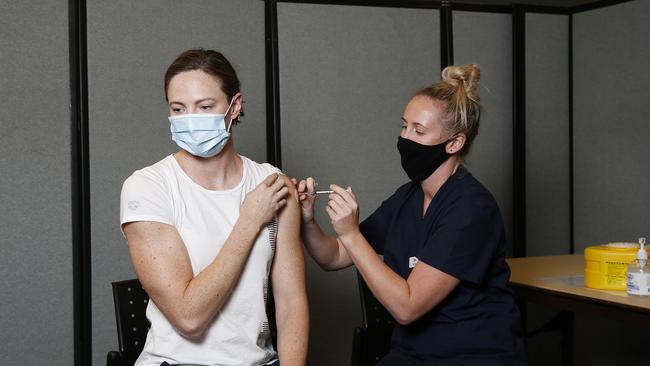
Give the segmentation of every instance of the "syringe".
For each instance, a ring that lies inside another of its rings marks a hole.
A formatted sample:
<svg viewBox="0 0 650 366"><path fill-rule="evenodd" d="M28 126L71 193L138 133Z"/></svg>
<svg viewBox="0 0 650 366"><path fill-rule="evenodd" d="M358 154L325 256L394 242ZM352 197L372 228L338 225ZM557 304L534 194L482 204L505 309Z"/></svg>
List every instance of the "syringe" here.
<svg viewBox="0 0 650 366"><path fill-rule="evenodd" d="M334 192L335 191L329 190L325 190L321 191L309 192L304 192L298 194L314 195L329 194L330 194Z"/></svg>

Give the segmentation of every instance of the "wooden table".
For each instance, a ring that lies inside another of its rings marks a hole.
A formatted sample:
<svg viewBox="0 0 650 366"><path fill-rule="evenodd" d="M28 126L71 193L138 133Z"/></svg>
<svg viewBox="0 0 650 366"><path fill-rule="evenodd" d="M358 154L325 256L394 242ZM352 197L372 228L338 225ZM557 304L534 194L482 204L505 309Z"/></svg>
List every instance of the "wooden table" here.
<svg viewBox="0 0 650 366"><path fill-rule="evenodd" d="M584 286L584 259L582 254L576 255L543 256L537 257L514 258L506 259L512 271L510 285L517 300L536 303L561 310L558 315L541 328L526 334L530 335L550 330L562 330L561 343L562 365L567 366L574 366L573 326L574 312L581 312L611 318L641 326L650 325L650 296L630 296L624 291L611 291L591 289ZM523 312L526 307L520 304Z"/></svg>
<svg viewBox="0 0 650 366"><path fill-rule="evenodd" d="M510 283L517 299L573 312L585 312L633 323L641 326L650 325L650 296L630 296L624 291L611 291L591 289L584 286L584 259L582 254L568 255L516 258L506 259L512 271Z"/></svg>

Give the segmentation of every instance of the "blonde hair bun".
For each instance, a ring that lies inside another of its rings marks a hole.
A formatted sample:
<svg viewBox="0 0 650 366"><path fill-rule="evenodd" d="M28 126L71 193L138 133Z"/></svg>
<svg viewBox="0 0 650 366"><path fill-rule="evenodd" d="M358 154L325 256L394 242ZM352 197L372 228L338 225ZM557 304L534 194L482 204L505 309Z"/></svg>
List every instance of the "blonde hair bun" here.
<svg viewBox="0 0 650 366"><path fill-rule="evenodd" d="M475 101L479 101L480 99L477 92L480 79L480 67L476 64L464 64L466 65L454 66L448 66L441 72L443 81L447 82L455 86L463 86L469 98Z"/></svg>
<svg viewBox="0 0 650 366"><path fill-rule="evenodd" d="M442 80L417 92L415 96L425 96L434 100L444 102L442 123L444 128L450 136L459 133L465 133L466 141L459 154L462 158L467 154L473 141L478 134L481 112L482 108L478 94L478 86L480 78L480 67L476 64L468 64L459 66L447 66L442 72Z"/></svg>

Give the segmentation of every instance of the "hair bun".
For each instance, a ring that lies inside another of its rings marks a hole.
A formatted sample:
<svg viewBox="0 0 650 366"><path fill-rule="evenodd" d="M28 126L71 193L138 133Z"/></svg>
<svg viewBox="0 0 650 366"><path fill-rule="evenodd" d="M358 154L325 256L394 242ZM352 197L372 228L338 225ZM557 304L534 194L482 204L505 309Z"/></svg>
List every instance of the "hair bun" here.
<svg viewBox="0 0 650 366"><path fill-rule="evenodd" d="M467 64L459 66L447 66L442 72L442 76L443 80L454 85L458 86L462 85L469 96L472 99L478 100L478 96L477 91L480 78L480 67L476 64Z"/></svg>
<svg viewBox="0 0 650 366"><path fill-rule="evenodd" d="M458 154L462 157L467 154L472 143L478 132L482 107L477 91L480 77L480 67L474 63L460 66L448 66L441 72L443 79L419 91L414 95L427 97L434 101L440 101L443 105L434 107L442 110L441 122L444 129L452 136L459 133L465 133L466 141Z"/></svg>

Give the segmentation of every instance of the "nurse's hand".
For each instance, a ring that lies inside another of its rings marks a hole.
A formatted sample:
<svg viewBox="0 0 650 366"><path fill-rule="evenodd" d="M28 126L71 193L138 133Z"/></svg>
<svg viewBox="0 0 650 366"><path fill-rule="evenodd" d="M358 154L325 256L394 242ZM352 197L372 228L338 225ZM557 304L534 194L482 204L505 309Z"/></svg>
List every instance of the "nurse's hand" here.
<svg viewBox="0 0 650 366"><path fill-rule="evenodd" d="M302 224L308 223L314 220L314 205L316 197L315 192L315 180L311 177L309 177L304 180L300 180L299 182L294 178L292 178L293 183L295 184L297 189L299 202L301 209L301 220Z"/></svg>
<svg viewBox="0 0 650 366"><path fill-rule="evenodd" d="M359 214L357 200L351 188L344 189L336 185L331 185L329 188L335 192L330 194L328 203L326 210L331 220L332 225L337 234L341 238L355 234L359 231L358 222Z"/></svg>

